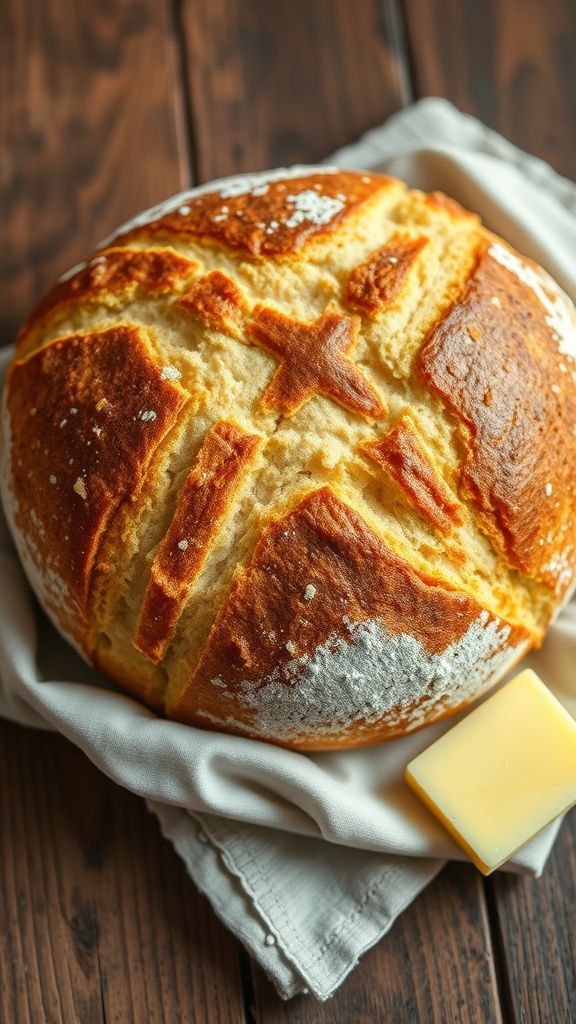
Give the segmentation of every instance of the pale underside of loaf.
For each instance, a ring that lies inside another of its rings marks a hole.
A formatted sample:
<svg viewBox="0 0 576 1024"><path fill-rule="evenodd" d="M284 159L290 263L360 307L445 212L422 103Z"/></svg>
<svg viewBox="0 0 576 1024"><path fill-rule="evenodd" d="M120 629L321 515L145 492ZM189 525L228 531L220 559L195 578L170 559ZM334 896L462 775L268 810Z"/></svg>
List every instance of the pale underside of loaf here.
<svg viewBox="0 0 576 1024"><path fill-rule="evenodd" d="M411 636L409 621L404 633L394 634L376 619L347 623L347 635L326 640L312 654L299 651L297 642L274 636L287 662L254 685L236 687L233 701L219 675L209 680L214 696L188 717L195 721L296 745L329 746L350 740L375 739L414 727L460 705L540 639L574 573L574 558L567 544L557 586L544 573L520 568L495 537L489 513L461 480L469 433L444 396L425 379L420 363L424 343L460 299L478 261L480 247L493 248L492 262L517 285L518 271L474 216L391 181L368 197L344 219L291 254L265 259L210 239L138 226L96 254L96 268L120 250L176 254L191 264L163 294L109 292L56 306L23 331L18 357L24 362L59 338L102 333L119 326L134 328L162 380L173 387L176 412L151 456L141 488L113 511L97 544L81 646L99 666L154 706L176 709L196 670L214 623L239 575L251 564L258 541L272 523L290 516L309 496L328 488L390 551L419 575L478 604L479 614L443 653L427 650ZM188 588L171 635L159 659L149 657L134 645L154 563L174 517L181 490L212 428L224 421L255 440L214 533L206 542L202 564ZM252 327L262 306L306 324L330 314L359 319L350 358L383 406L380 415L359 413L326 395L315 393L295 411L263 406L261 399L280 361L253 340ZM432 523L397 474L384 471L367 451L403 423L433 472L447 512ZM419 243L397 294L382 308L371 310L356 303L349 283L354 271L396 238ZM233 319L216 321L177 302L215 270L233 281L239 297ZM301 578L302 612L321 616L326 595L314 581L313 564ZM153 402L136 414L146 423L156 419L158 411ZM89 484L80 483L74 500L90 501ZM563 377L573 377L574 361L565 354ZM58 470L44 467L45 487ZM373 681L388 675L385 691ZM253 188L266 188L264 177Z"/></svg>

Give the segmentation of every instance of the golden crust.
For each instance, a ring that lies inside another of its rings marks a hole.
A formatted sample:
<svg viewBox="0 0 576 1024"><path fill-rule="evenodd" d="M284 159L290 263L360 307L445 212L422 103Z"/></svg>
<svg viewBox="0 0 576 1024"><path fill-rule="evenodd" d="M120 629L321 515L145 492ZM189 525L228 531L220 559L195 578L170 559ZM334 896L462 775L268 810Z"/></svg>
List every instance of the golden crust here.
<svg viewBox="0 0 576 1024"><path fill-rule="evenodd" d="M346 301L349 306L362 313L373 316L380 310L389 306L401 296L403 287L413 269L415 262L429 240L425 237L413 237L395 234L389 242L352 271L349 277L346 294Z"/></svg>
<svg viewBox="0 0 576 1024"><path fill-rule="evenodd" d="M412 505L438 530L446 534L462 522L462 514L445 482L439 477L408 416L404 416L384 437L363 444L360 449L369 459L388 474L403 491Z"/></svg>
<svg viewBox="0 0 576 1024"><path fill-rule="evenodd" d="M235 336L239 335L243 317L247 309L247 303L243 292L229 276L216 270L204 276L182 295L176 304L191 315L198 317L208 326Z"/></svg>
<svg viewBox="0 0 576 1024"><path fill-rule="evenodd" d="M141 487L154 452L166 437L186 399L184 391L163 378L138 330L119 326L101 333L74 335L58 340L11 367L8 384L8 404L12 433L12 487L18 498L17 524L40 572L48 570L63 609L70 598L82 616L86 616L91 574L98 546L110 519L123 502L132 499Z"/></svg>
<svg viewBox="0 0 576 1024"><path fill-rule="evenodd" d="M182 204L178 209L128 233L127 238L159 236L163 239L196 237L248 255L272 258L290 256L301 252L306 243L333 230L370 198L396 184L393 179L377 174L363 175L342 171L335 173L310 174L304 177L273 181L247 189L237 194L234 188L225 188L205 193Z"/></svg>
<svg viewBox="0 0 576 1024"><path fill-rule="evenodd" d="M434 212L438 211L447 215L453 220L460 221L464 219L472 221L477 224L480 224L480 220L477 215L467 210L452 198L440 191L435 191L425 196L425 203Z"/></svg>
<svg viewBox="0 0 576 1024"><path fill-rule="evenodd" d="M484 528L516 568L565 592L572 579L576 541L575 493L576 483L576 398L574 381L546 319L546 311L536 292L493 255L494 245L486 241L480 247L476 266L460 299L430 333L420 356L420 370L427 384L441 395L460 423L467 456L461 469L462 483L481 511ZM499 245L496 254L507 262L506 251Z"/></svg>
<svg viewBox="0 0 576 1024"><path fill-rule="evenodd" d="M260 436L247 434L232 423L218 422L208 433L200 449L196 461L179 494L176 510L168 531L154 559L134 642L137 649L157 663L165 654L193 583L200 571L223 518L230 506L235 492L246 473L261 442Z"/></svg>
<svg viewBox="0 0 576 1024"><path fill-rule="evenodd" d="M121 297L125 302L138 296L149 297L173 294L198 270L198 264L194 261L181 256L169 249L132 250L121 248L108 248L94 257L74 274L58 284L41 300L18 335L17 351L20 356L28 346L31 338L48 319L58 311L73 305L96 303L115 305Z"/></svg>
<svg viewBox="0 0 576 1024"><path fill-rule="evenodd" d="M441 194L423 195L380 175L322 171L224 183L141 219L46 296L21 333L17 359L7 379L5 432L10 446L5 491L17 541L39 597L63 630L128 691L186 721L255 735L291 746L347 746L389 738L462 707L521 650L537 644L576 576L576 330L570 305L544 273L483 230L477 218Z"/></svg>
<svg viewBox="0 0 576 1024"><path fill-rule="evenodd" d="M356 340L358 329L356 320L329 311L313 323L305 323L285 316L270 308L259 307L247 330L249 339L280 359L280 365L261 397L262 404L291 416L313 397L320 394L332 399L354 412L371 417L381 417L385 411L382 401L374 388L353 364L348 355Z"/></svg>
<svg viewBox="0 0 576 1024"><path fill-rule="evenodd" d="M225 724L228 714L246 726L246 732L255 734L253 713L242 708L241 694L248 684L257 687L297 659L310 658L324 644L339 638L349 642L351 627L372 620L379 621L390 636L404 634L409 626L410 634L430 655L439 655L459 641L483 611L474 600L443 585L436 579L420 574L391 551L350 507L327 487L312 493L285 517L268 525L256 546L250 565L238 574L213 627L196 672L168 712L178 719L199 722L207 714ZM525 635L517 626L508 642L515 643ZM314 736L298 736L298 745L314 744ZM297 694L298 680L296 675L292 684ZM396 727L390 727L390 736L396 735ZM382 738L382 722L378 726Z"/></svg>

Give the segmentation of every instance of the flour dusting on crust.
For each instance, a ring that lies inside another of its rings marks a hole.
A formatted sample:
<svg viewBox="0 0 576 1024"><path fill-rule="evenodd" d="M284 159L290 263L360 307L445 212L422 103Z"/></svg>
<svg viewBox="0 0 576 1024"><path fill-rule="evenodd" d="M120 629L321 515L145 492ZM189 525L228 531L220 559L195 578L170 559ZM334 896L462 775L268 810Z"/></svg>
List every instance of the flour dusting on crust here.
<svg viewBox="0 0 576 1024"><path fill-rule="evenodd" d="M251 725L198 712L209 720L225 722L236 730L263 738L274 737L282 741L294 741L308 736L333 737L346 733L353 727L360 738L364 729L380 722L392 727L403 722L405 732L429 721L431 708L435 709L434 717L443 710L458 706L502 674L519 656L524 646L507 646L511 628L483 610L463 636L438 655L430 655L416 639L408 634L390 635L379 620L347 624L349 640L335 636L319 647L313 655L294 659L268 677L262 685L244 682L234 695L237 702L254 716ZM214 679L211 683L221 689L222 680Z"/></svg>
<svg viewBox="0 0 576 1024"><path fill-rule="evenodd" d="M11 461L12 437L10 417L7 406L7 391L4 387L0 415L0 490L4 512L23 567L28 581L54 626L69 644L89 663L85 653L75 638L73 630L80 621L78 608L67 586L51 560L44 561L31 535L22 533L17 527L18 503L11 486ZM33 509L30 515L41 537L45 527ZM65 628L64 620L70 628Z"/></svg>
<svg viewBox="0 0 576 1024"><path fill-rule="evenodd" d="M329 166L307 165L298 165L291 167L245 175L238 175L212 181L205 185L187 190L171 197L124 223L99 244L98 248L106 248L117 237L138 227L151 223L165 215L172 212L188 200L198 198L207 193L218 192L223 199L249 193L263 196L265 187L271 182L314 174L333 174L339 172L339 168ZM79 269L75 267L60 279L65 280ZM79 264L80 269L87 264Z"/></svg>
<svg viewBox="0 0 576 1024"><path fill-rule="evenodd" d="M534 291L546 312L546 320L558 344L558 349L560 353L576 360L576 316L570 299L564 294L553 280L541 270L537 270L529 266L511 251L499 243L493 243L489 249L489 255Z"/></svg>
<svg viewBox="0 0 576 1024"><path fill-rule="evenodd" d="M286 222L286 226L292 228L308 221L317 225L328 224L344 207L343 197L332 197L319 195L315 190L304 190L299 193L288 195L285 200L294 207L294 211Z"/></svg>

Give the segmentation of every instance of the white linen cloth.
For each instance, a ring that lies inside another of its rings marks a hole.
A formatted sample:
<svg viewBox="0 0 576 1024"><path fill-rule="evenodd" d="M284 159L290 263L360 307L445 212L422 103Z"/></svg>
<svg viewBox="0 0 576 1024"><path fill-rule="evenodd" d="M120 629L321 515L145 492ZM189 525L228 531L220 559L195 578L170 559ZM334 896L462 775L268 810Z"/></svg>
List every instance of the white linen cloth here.
<svg viewBox="0 0 576 1024"><path fill-rule="evenodd" d="M284 998L306 990L323 1000L331 995L368 947L378 940L448 858L466 857L401 780L405 763L446 728L447 722L391 743L343 753L303 754L166 721L119 692L90 668L63 642L34 604L4 523L0 521L0 714L24 724L58 730L79 746L109 777L146 798L201 891L205 892L219 916L263 966ZM574 298L576 291L576 186L442 100L428 99L416 104L329 160L343 167L385 170L427 190L442 189L480 213L487 225L544 265ZM542 651L526 659L576 714L576 605L571 604L554 625ZM510 868L540 874L560 825L556 823L520 850Z"/></svg>

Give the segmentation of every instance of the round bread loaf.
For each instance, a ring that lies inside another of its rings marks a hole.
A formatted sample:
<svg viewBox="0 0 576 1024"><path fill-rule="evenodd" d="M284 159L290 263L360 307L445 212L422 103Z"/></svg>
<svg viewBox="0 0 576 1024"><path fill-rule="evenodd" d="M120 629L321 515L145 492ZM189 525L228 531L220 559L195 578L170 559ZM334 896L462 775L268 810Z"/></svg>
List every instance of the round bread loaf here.
<svg viewBox="0 0 576 1024"><path fill-rule="evenodd" d="M352 746L398 736L460 709L540 640L572 586L576 571L576 333L573 306L546 274L482 227L477 217L440 193L425 195L383 175L303 168L222 181L181 195L127 224L47 294L21 332L7 382L3 420L3 493L16 543L34 589L58 628L88 659L129 692L180 721L311 750Z"/></svg>

